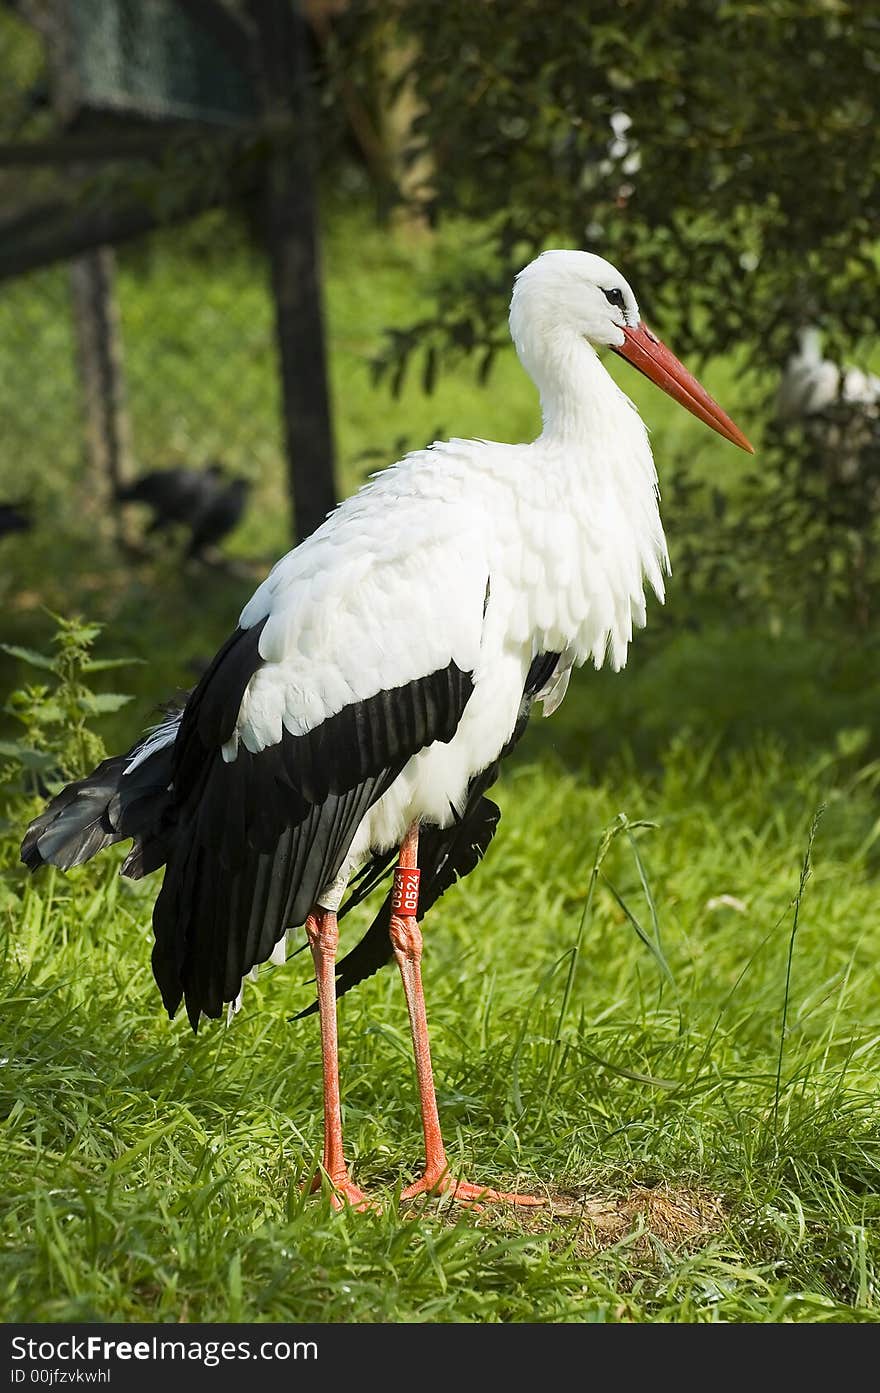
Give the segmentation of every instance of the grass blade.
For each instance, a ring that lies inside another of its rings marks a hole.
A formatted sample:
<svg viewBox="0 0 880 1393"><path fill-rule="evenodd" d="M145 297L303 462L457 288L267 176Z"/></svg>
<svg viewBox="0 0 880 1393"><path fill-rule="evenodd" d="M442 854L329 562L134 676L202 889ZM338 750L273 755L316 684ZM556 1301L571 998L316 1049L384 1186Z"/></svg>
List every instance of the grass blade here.
<svg viewBox="0 0 880 1393"><path fill-rule="evenodd" d="M795 896L792 927L789 939L786 967L785 984L776 1073L773 1110L773 1134L778 1136L778 1119L781 1088L781 1079L790 996L793 955L799 923L800 908L807 882L811 873L811 862L813 845L820 821L825 810L825 805L821 805L813 816L808 837L808 842L801 870L798 890Z"/></svg>

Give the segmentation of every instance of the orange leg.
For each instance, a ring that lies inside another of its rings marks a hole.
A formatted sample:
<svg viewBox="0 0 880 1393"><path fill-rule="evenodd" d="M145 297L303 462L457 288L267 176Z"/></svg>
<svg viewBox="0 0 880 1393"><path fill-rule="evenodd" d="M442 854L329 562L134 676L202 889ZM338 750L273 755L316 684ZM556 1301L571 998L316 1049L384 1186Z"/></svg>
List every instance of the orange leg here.
<svg viewBox="0 0 880 1393"><path fill-rule="evenodd" d="M358 1209L370 1208L369 1200L350 1178L343 1155L341 1113L339 1085L337 1025L335 981L335 961L339 935L336 913L317 907L308 918L305 927L315 966L321 1032L324 1111L324 1133L323 1168L333 1187L332 1204L339 1210L347 1203ZM320 1179L316 1179L313 1189L320 1189Z"/></svg>
<svg viewBox="0 0 880 1393"><path fill-rule="evenodd" d="M442 1193L452 1190L454 1199L471 1204L477 1201L494 1201L527 1206L542 1205L542 1199L514 1193L501 1192L451 1178L441 1132L431 1062L425 1003L421 975L422 937L416 918L417 898L417 877L406 876L417 869L418 823L412 824L401 847L390 922L390 934L396 960L401 973L412 1033L425 1144L425 1172L421 1178L402 1192L401 1198L405 1200L427 1192Z"/></svg>

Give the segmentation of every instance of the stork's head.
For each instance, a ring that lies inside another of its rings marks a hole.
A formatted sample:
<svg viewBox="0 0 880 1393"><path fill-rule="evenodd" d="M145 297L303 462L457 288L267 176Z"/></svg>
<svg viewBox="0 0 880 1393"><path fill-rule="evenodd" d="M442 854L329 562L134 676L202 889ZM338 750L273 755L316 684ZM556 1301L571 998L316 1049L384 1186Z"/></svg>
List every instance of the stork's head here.
<svg viewBox="0 0 880 1393"><path fill-rule="evenodd" d="M517 275L510 310L510 332L524 362L534 351L551 357L552 346L572 333L589 341L596 348L611 348L713 429L751 454L754 449L736 425L641 319L636 297L625 278L607 261L592 253L568 250L550 250L540 255Z"/></svg>

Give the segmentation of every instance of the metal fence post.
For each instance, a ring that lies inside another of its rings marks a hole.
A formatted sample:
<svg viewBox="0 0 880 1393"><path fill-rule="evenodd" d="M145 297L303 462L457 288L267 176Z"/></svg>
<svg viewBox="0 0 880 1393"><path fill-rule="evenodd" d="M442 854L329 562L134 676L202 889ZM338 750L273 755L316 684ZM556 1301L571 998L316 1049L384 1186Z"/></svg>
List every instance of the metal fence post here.
<svg viewBox="0 0 880 1393"><path fill-rule="evenodd" d="M78 257L70 263L70 280L79 372L84 401L88 450L93 476L109 489L114 499L128 471L131 449L130 427L125 402L122 344L118 313L114 295L114 254L111 248L104 247Z"/></svg>
<svg viewBox="0 0 880 1393"><path fill-rule="evenodd" d="M255 30L255 45L261 97L272 144L266 175L267 246L271 264L281 368L282 397L289 476L296 535L300 540L316 528L336 503L333 469L334 453L321 300L313 154L314 130L307 58L305 19L294 0L250 0L249 11Z"/></svg>

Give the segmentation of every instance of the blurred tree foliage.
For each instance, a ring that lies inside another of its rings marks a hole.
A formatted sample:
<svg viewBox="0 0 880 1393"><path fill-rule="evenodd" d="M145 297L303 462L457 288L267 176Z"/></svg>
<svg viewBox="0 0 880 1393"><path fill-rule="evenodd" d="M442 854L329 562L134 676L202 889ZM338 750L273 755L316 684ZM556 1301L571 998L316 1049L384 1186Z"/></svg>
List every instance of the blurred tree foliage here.
<svg viewBox="0 0 880 1393"><path fill-rule="evenodd" d="M434 219L458 215L479 221L485 243L484 263L463 280L449 281L439 328L464 346L493 343L512 274L545 245L592 246L634 273L647 315L659 322L682 352L709 356L745 346L751 365L782 362L799 322L819 316L850 353L876 329L880 213L880 125L875 118L880 72L880 14L874 6L840 0L616 0L513 0L361 0L348 15L349 26L394 13L401 33L412 40L410 73L422 104L413 131L413 158L424 144L432 150L432 188L420 190Z"/></svg>
<svg viewBox="0 0 880 1393"><path fill-rule="evenodd" d="M348 11L350 64L369 51L370 30L386 34L390 14L411 57L407 75L422 104L412 131L412 158L430 149L430 182L416 192L433 220L462 219L476 230L473 253L445 271L434 316L393 330L377 369L398 385L413 358L427 388L449 348L476 353L484 375L506 334L504 322L512 275L546 245L593 247L633 275L645 314L688 360L733 353L746 392L766 414L796 333L806 322L823 326L828 356L850 359L866 351L877 330L880 210L880 127L875 114L880 80L880 13L875 6L838 0L567 0L362 0ZM864 619L880 601L877 547L866 537L879 516L869 477L877 433L864 445L862 468L844 481L828 465L829 440L770 429L734 500L679 471L673 509L685 508L696 579L714 592L759 607L786 591L805 616L842 607Z"/></svg>
<svg viewBox="0 0 880 1393"><path fill-rule="evenodd" d="M664 492L664 518L676 542L676 569L685 588L696 597L711 595L736 604L738 613L761 613L776 628L788 614L808 622L842 618L866 631L880 609L880 407L839 401L798 426L769 425L755 466L745 474L734 506L720 487L696 480L682 467Z"/></svg>
<svg viewBox="0 0 880 1393"><path fill-rule="evenodd" d="M747 392L767 410L798 329L807 322L823 327L827 356L848 361L865 353L877 334L880 209L880 11L859 0L457 0L316 0L308 6L315 43L313 71L321 117L317 134L326 187L350 199L376 188L384 205L393 171L405 159L414 177L398 181L432 222L452 222L463 230L439 275L435 310L419 322L394 326L377 366L396 386L413 366L429 391L449 351L473 353L484 378L497 348L508 343L504 319L513 274L546 245L593 246L633 276L645 315L688 361L730 353ZM760 607L781 590L800 595L806 613L844 609L865 619L880 606L880 510L873 481L877 429L858 451L863 464L846 479L828 465L830 444L797 430L766 432L755 468L730 499L679 469L664 502L680 509L694 553L692 574L708 586ZM182 133L165 141L160 155L99 170L83 182L85 201L104 201L131 184L170 216L198 183L240 182L266 155L267 134L257 129L228 140ZM28 101L0 100L0 124L10 137L26 120L42 120L38 52L21 22L4 19L0 39L20 38L15 72ZM389 113L404 93L413 121L408 151L384 151ZM243 198L238 205L259 219L260 200Z"/></svg>

